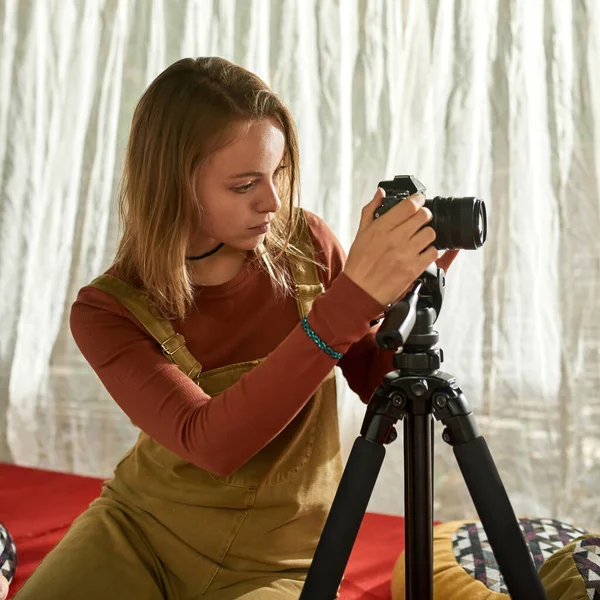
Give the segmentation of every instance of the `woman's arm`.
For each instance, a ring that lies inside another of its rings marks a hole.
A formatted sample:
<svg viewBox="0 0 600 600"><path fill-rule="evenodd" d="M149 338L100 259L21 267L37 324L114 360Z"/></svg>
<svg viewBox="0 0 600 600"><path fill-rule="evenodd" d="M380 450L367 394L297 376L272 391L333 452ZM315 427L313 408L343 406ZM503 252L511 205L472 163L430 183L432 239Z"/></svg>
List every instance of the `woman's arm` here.
<svg viewBox="0 0 600 600"><path fill-rule="evenodd" d="M111 296L95 288L85 287L80 293L71 310L71 330L77 345L112 397L133 422L159 443L186 460L217 475L226 476L234 472L281 432L299 412L337 362L318 347L298 325L263 362L222 393L212 398L164 357L156 341L147 334L131 314ZM381 305L344 275L340 275L327 291L316 298L309 316L310 327L330 346L343 354L367 333L370 321L381 312ZM287 394L281 394L282 385Z"/></svg>

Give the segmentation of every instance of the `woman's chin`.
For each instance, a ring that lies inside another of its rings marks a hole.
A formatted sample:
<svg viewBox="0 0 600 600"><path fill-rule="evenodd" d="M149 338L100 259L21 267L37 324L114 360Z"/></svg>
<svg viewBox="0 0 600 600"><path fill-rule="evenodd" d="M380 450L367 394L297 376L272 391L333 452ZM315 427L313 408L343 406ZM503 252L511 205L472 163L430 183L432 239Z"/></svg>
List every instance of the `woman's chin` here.
<svg viewBox="0 0 600 600"><path fill-rule="evenodd" d="M235 247L241 250L250 251L254 250L260 246L264 242L266 235L265 233L261 233L250 236L246 239L239 242L239 244L236 244Z"/></svg>

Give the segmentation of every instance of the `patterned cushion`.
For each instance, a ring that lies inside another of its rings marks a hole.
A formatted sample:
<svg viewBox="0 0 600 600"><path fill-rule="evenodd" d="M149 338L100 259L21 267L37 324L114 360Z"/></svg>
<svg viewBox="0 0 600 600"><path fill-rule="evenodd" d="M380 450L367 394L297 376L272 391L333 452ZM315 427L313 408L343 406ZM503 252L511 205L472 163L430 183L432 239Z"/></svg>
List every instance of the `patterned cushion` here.
<svg viewBox="0 0 600 600"><path fill-rule="evenodd" d="M434 527L434 598L441 600L494 600L509 599L507 589L481 523L470 521L454 521ZM551 519L535 519L521 518L519 522L536 566L538 570L546 560L584 534L585 530ZM392 581L392 600L404 600L405 593L404 552L395 565Z"/></svg>
<svg viewBox="0 0 600 600"><path fill-rule="evenodd" d="M465 523L455 531L452 536L453 553L459 565L472 577L483 583L492 591L508 594L508 592L484 530L482 524L477 522ZM552 519L520 519L519 524L526 540L535 565L538 571L544 561L555 552L585 533L585 531Z"/></svg>
<svg viewBox="0 0 600 600"><path fill-rule="evenodd" d="M17 564L17 554L15 545L13 540L6 528L0 523L0 573L8 579L9 583L14 575Z"/></svg>

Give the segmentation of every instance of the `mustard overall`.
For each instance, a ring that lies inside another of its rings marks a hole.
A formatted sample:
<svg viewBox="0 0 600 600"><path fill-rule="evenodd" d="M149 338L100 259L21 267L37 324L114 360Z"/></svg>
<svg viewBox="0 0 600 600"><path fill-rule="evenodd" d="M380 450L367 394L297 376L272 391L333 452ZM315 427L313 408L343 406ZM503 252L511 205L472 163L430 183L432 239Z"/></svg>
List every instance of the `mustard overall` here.
<svg viewBox="0 0 600 600"><path fill-rule="evenodd" d="M17 596L18 600L40 599L125 600L195 599L218 600L289 600L298 598L342 473L334 376L333 369L321 386L286 429L230 477L219 477L188 463L141 432L136 444L117 465L112 479L104 482L102 494L73 524L65 536L40 565ZM117 278L105 274L91 283L117 297L161 344L166 355L211 396L217 396L263 359L204 371L185 346L182 336L173 332L170 322L153 316L146 297ZM300 316L308 313L315 296L323 290L314 264L293 267ZM308 257L314 256L304 216L295 242Z"/></svg>

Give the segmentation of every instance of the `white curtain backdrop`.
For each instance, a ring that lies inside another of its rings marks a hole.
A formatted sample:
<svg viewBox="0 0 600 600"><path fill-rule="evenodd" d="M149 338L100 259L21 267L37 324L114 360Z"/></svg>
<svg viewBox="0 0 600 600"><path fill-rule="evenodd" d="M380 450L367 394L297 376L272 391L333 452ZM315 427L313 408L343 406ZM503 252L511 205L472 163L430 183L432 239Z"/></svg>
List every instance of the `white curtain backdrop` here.
<svg viewBox="0 0 600 600"><path fill-rule="evenodd" d="M67 318L78 289L109 266L116 245L116 190L133 107L145 87L162 69L182 56L220 55L258 73L289 104L297 121L301 140L303 204L326 219L347 249L352 241L361 207L371 198L379 180L414 173L433 195L479 196L487 202L490 230L484 249L463 252L449 273L446 300L437 326L446 358L444 370L455 375L473 409L518 514L555 517L592 530L600 525L600 341L600 182L600 3L595 0L113 0L0 0L0 459L8 462L106 477L137 434L80 355L71 338ZM436 426L435 509L438 520L476 516L450 447L441 441L441 425ZM369 509L394 514L403 513L403 452L401 438L390 447ZM342 436L346 455L360 429L365 407L341 384Z"/></svg>

